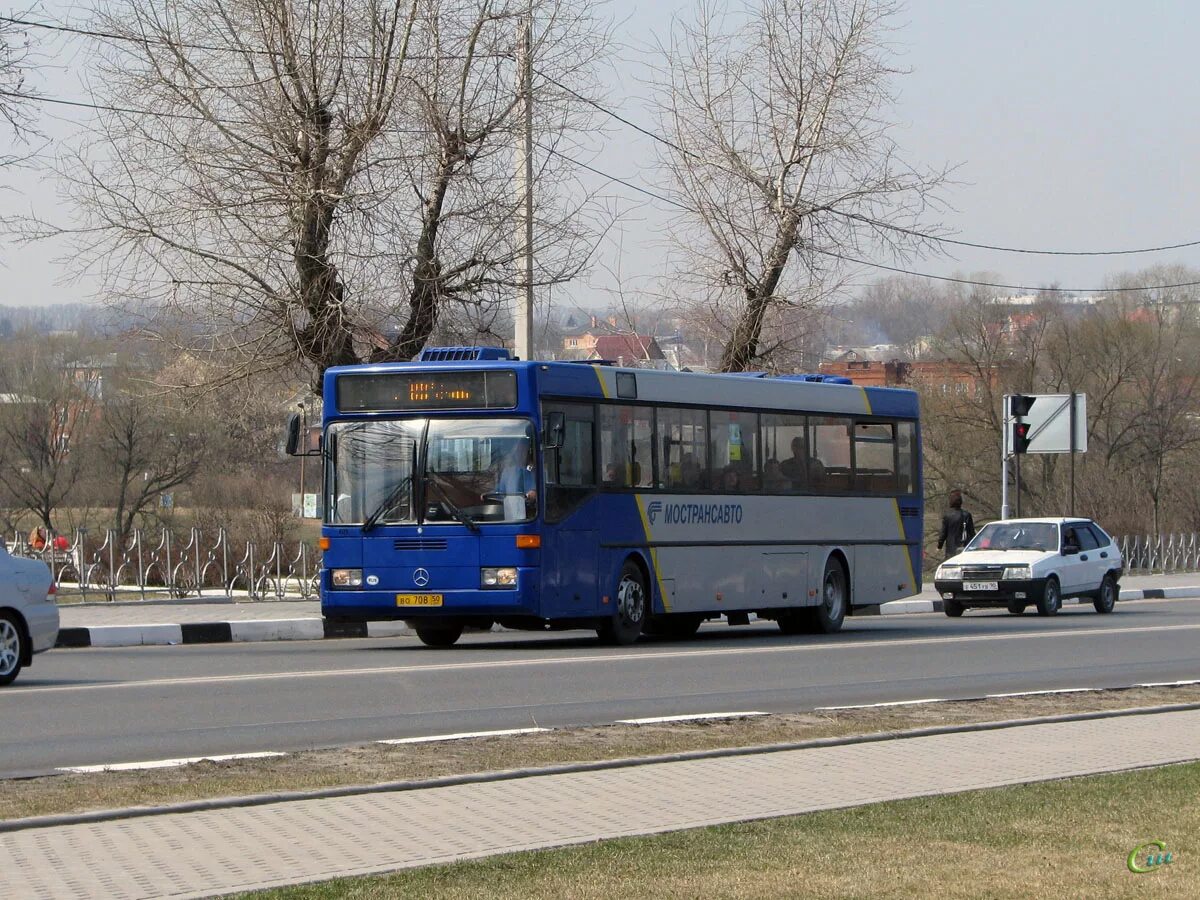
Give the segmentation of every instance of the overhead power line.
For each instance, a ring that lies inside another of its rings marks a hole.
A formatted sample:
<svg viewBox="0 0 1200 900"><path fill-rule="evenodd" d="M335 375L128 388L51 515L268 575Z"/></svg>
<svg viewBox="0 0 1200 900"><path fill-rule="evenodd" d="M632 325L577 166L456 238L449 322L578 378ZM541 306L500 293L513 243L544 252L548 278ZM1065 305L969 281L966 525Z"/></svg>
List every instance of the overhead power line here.
<svg viewBox="0 0 1200 900"><path fill-rule="evenodd" d="M804 249L849 263L926 279L959 284L1019 291L1036 292L1049 289L1061 293L1085 294L1134 292L1196 287L1200 287L1200 281L1196 281L1135 287L1062 287L1048 288L1044 285L1038 286L990 282L950 276L941 276L870 261L805 244ZM558 150L538 143L541 149L608 180L687 212L694 211L685 204L584 163Z"/></svg>
<svg viewBox="0 0 1200 900"><path fill-rule="evenodd" d="M257 56L284 57L284 52L262 48L197 44L151 37L145 37L76 27L57 22L46 22L16 18L9 16L0 16L0 21L22 27L27 27L103 40L179 49L195 50L216 53L246 54ZM419 60L441 59L441 60L474 58L479 59L513 59L513 53L442 54L435 56L412 54L407 58ZM372 61L378 57L372 55L351 55L331 53L320 53L320 58L356 61Z"/></svg>
<svg viewBox="0 0 1200 900"><path fill-rule="evenodd" d="M1200 246L1200 240L1140 248L1092 251L1053 250L1016 247L951 238L904 227L859 214L828 208L829 213L868 224L874 227L903 234L923 240L976 249L1010 253L1034 255L1091 257L1145 254ZM540 71L535 66L534 71L540 77L615 120L688 157L703 162L707 165L715 165L711 161L664 136L635 122ZM740 174L723 166L715 166L735 175Z"/></svg>

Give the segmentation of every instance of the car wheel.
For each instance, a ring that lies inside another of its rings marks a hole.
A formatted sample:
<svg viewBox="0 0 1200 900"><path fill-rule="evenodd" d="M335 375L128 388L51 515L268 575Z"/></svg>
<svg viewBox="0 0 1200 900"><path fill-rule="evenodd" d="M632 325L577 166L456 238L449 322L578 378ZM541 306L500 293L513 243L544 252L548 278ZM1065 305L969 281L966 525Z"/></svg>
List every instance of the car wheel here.
<svg viewBox="0 0 1200 900"><path fill-rule="evenodd" d="M14 681L22 668L25 654L25 635L20 623L10 614L0 614L0 686L8 685Z"/></svg>
<svg viewBox="0 0 1200 900"><path fill-rule="evenodd" d="M462 635L463 627L462 623L442 622L431 622L427 623L418 623L414 627L418 637L426 646L438 648L447 648L454 645Z"/></svg>
<svg viewBox="0 0 1200 900"><path fill-rule="evenodd" d="M948 617L957 618L962 616L966 608L962 603L955 600L943 600L943 611Z"/></svg>
<svg viewBox="0 0 1200 900"><path fill-rule="evenodd" d="M1106 614L1113 613L1118 593L1117 585L1111 574L1105 576L1093 601L1094 607L1097 613Z"/></svg>
<svg viewBox="0 0 1200 900"><path fill-rule="evenodd" d="M812 629L815 633L835 633L842 627L848 604L848 596L846 574L840 562L834 558L827 560L822 586L821 604L809 612Z"/></svg>
<svg viewBox="0 0 1200 900"><path fill-rule="evenodd" d="M1028 605L1020 601L1013 600L1008 602L1007 606L1008 612L1014 615L1022 615L1025 611Z"/></svg>
<svg viewBox="0 0 1200 900"><path fill-rule="evenodd" d="M623 646L634 644L642 633L649 613L649 596L643 574L639 566L631 560L627 560L622 569L616 592L616 608L611 617L596 630L600 640L605 643Z"/></svg>
<svg viewBox="0 0 1200 900"><path fill-rule="evenodd" d="M1052 576L1046 581L1041 597L1037 603L1038 616L1055 616L1061 607L1061 599L1059 583L1056 577Z"/></svg>

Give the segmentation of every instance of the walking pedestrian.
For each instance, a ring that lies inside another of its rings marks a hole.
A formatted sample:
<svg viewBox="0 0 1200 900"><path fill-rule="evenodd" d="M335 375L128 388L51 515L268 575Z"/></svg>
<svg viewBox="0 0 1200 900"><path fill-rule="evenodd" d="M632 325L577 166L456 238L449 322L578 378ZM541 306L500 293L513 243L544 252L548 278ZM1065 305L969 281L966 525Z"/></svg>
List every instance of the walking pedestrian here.
<svg viewBox="0 0 1200 900"><path fill-rule="evenodd" d="M945 547L947 559L958 554L961 550L975 535L973 518L970 512L962 508L962 495L960 490L954 489L949 494L949 507L943 515L937 546L939 550Z"/></svg>

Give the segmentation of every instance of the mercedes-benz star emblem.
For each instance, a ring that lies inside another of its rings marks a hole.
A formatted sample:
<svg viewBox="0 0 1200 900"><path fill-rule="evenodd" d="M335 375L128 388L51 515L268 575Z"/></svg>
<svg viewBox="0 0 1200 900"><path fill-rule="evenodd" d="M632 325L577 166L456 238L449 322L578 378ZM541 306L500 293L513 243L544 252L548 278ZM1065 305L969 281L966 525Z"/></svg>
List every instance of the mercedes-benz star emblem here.
<svg viewBox="0 0 1200 900"><path fill-rule="evenodd" d="M430 578L428 571L424 568L416 568L413 573L413 581L416 586L421 587L428 585Z"/></svg>

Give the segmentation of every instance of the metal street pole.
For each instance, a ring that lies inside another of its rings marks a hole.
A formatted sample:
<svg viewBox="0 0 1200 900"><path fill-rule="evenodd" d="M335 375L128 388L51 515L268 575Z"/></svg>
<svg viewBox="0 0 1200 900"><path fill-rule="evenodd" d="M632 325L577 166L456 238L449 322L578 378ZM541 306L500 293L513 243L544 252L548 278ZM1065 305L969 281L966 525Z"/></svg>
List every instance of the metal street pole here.
<svg viewBox="0 0 1200 900"><path fill-rule="evenodd" d="M520 265L520 286L516 299L514 314L514 354L525 361L531 358L533 338L533 215L532 90L532 31L531 12L520 19L517 50L519 126L520 132L517 143L517 187L521 220L518 241L521 248Z"/></svg>
<svg viewBox="0 0 1200 900"><path fill-rule="evenodd" d="M304 519L305 503L305 461L306 457L308 436L307 432L306 405L303 401L298 403L301 414L300 479L300 518Z"/></svg>
<svg viewBox="0 0 1200 900"><path fill-rule="evenodd" d="M1069 442L1070 454L1069 476L1070 480L1069 501L1069 516L1075 516L1075 480L1076 426L1076 392L1071 392L1070 397L1069 424L1070 434Z"/></svg>
<svg viewBox="0 0 1200 900"><path fill-rule="evenodd" d="M1001 485L1002 491L1000 517L1004 519L1010 518L1010 511L1008 499L1008 449L1007 444L1011 426L1009 419L1009 396L1004 394L1003 401L1001 448Z"/></svg>

